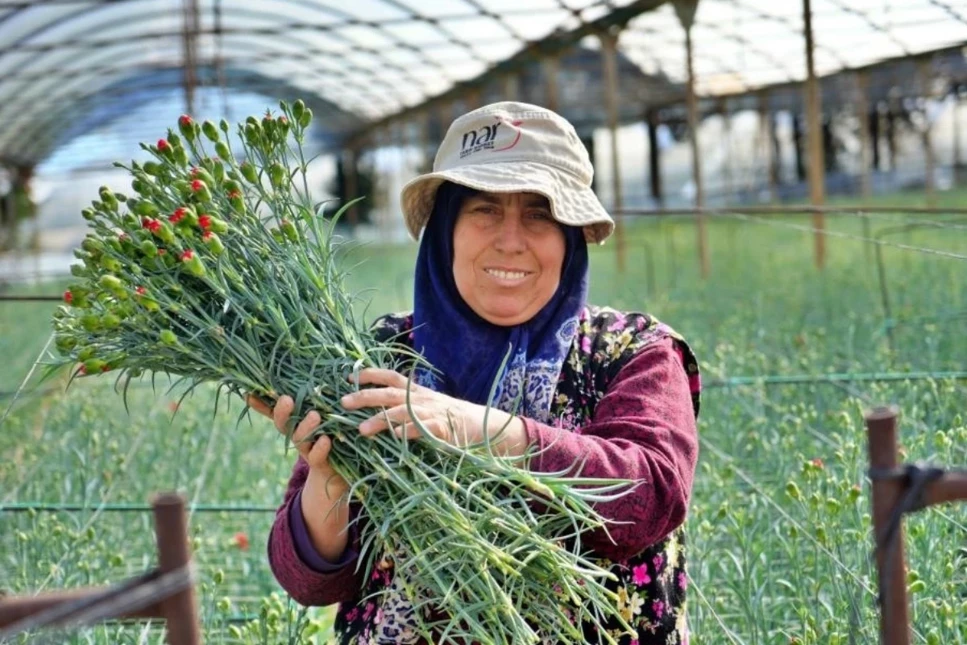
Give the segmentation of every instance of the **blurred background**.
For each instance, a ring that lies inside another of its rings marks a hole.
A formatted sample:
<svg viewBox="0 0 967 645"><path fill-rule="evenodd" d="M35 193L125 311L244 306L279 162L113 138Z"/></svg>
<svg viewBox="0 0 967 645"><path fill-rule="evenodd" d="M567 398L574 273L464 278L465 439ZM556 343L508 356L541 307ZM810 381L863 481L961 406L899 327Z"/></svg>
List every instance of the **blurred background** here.
<svg viewBox="0 0 967 645"><path fill-rule="evenodd" d="M358 1L98 0L0 1L0 257L0 281L63 272L84 231L79 213L102 184L123 191L129 188L110 163L143 158L137 143L157 141L183 112L200 119L239 120L277 106L278 99L304 98L317 113L312 142L314 189L319 199L364 195L368 198L350 217L360 239L404 240L397 199L400 184L431 165L435 147L453 118L477 105L508 99L537 103L557 110L578 127L597 168L596 189L607 206L644 209L821 201L828 195L868 196L912 189L942 192L954 186L964 160L963 96L967 91L967 5L961 0L812 0L808 40L802 1L734 0L362 0ZM696 176L690 145L693 130L702 167ZM806 94L815 80L814 111Z"/></svg>

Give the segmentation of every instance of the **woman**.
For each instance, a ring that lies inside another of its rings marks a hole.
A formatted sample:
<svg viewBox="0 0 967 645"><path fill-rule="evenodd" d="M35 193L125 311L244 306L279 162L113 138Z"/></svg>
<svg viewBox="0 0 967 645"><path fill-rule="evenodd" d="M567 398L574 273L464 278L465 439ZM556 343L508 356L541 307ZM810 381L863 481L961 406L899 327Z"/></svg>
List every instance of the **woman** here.
<svg viewBox="0 0 967 645"><path fill-rule="evenodd" d="M533 105L503 102L472 111L453 122L437 154L433 172L407 183L401 196L410 234L422 237L416 268L413 314L384 316L374 326L379 338L403 337L440 371L416 373L411 392L413 414L435 434L458 446L482 439L485 406L492 383L499 378L496 408L490 412L490 428L507 426L497 448L505 454L522 455L529 446L541 449L528 468L543 472L561 471L584 459L583 476L640 480L646 483L621 499L596 506L602 516L615 522L609 533L584 536L583 543L620 578L615 585L621 614L637 628L637 639L625 635L621 643L687 643L685 612L686 577L683 530L697 456L698 375L695 357L677 334L648 315L587 306L588 242L603 242L614 224L591 190L592 165L572 126L557 114ZM347 525L355 509L342 498L349 486L328 465L329 438L308 445L298 442L320 424L319 413L309 412L292 435L301 453L269 538L269 562L280 584L299 602L308 605L340 604L336 626L341 643L415 643L413 608L395 583L391 559L384 559L368 581L355 572L358 545ZM418 438L405 406L407 376L394 371L371 369L360 372L360 384L370 386L342 399L346 409L373 408L373 416L359 426L368 437L392 427L396 433ZM273 419L283 433L294 405L291 397L282 397L272 411L254 399L251 405ZM523 391L519 417L507 413ZM503 373L497 374L508 347L513 353ZM366 598L382 590L380 605Z"/></svg>

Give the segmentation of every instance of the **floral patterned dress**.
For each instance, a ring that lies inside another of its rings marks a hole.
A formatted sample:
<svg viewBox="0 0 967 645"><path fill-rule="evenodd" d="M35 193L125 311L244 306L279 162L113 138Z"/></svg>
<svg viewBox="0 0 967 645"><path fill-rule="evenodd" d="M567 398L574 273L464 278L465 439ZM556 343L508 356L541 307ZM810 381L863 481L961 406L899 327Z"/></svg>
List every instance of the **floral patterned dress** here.
<svg viewBox="0 0 967 645"><path fill-rule="evenodd" d="M552 415L565 429L579 428L591 419L596 405L621 367L642 348L660 339L671 338L686 371L695 415L699 412L700 381L697 360L685 342L674 330L645 314L620 312L609 308L585 307L571 349L564 363L552 407ZM606 627L621 645L687 645L686 598L687 585L685 531L679 527L664 539L625 561L596 560L599 565L611 570L619 580L607 584L618 596L618 612L638 630L635 636L628 635L616 625ZM415 611L395 581L392 559L384 558L377 566L355 602L340 604L335 627L341 643L365 645L388 643L423 643L417 635ZM406 343L411 338L412 314L392 314L381 318L374 324L374 332L379 339ZM590 626L585 626L585 642L599 642L599 637ZM381 601L364 600L378 596Z"/></svg>

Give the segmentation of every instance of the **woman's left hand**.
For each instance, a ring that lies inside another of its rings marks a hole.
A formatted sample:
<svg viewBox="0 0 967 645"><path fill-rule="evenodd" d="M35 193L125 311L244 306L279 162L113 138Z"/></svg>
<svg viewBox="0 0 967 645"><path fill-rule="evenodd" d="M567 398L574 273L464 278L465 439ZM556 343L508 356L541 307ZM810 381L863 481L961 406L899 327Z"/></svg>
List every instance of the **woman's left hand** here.
<svg viewBox="0 0 967 645"><path fill-rule="evenodd" d="M360 434L371 437L391 427L397 436L418 439L421 435L407 409L407 386L410 393L410 406L416 419L432 434L439 439L460 447L483 442L487 431L492 437L503 429L494 446L496 453L506 455L522 455L526 448L526 434L522 420L492 407L487 414L487 429L484 428L484 416L487 407L454 398L408 381L407 377L392 370L372 368L359 371L359 385L374 386L344 396L341 401L344 409L382 408L384 409L359 425Z"/></svg>

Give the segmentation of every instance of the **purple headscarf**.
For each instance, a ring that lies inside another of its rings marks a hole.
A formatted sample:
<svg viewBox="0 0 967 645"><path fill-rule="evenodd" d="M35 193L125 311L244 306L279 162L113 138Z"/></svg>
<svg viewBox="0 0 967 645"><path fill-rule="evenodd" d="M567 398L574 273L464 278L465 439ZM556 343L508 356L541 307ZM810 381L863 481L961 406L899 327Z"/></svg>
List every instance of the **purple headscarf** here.
<svg viewBox="0 0 967 645"><path fill-rule="evenodd" d="M418 382L433 389L470 402L486 405L493 382L500 379L494 406L510 413L517 398L524 392L517 413L542 422L550 422L550 408L561 370L577 329L579 316L586 302L589 274L587 248L582 229L562 225L566 243L560 283L552 298L532 319L519 325L508 327L494 325L477 315L459 295L453 274L453 234L459 209L464 199L478 192L446 181L438 190L433 211L422 237L415 273L414 313L414 346L440 373L417 370L415 377ZM511 357L502 375L497 373L509 350Z"/></svg>

